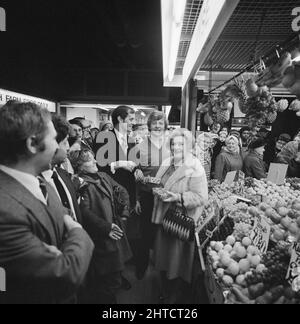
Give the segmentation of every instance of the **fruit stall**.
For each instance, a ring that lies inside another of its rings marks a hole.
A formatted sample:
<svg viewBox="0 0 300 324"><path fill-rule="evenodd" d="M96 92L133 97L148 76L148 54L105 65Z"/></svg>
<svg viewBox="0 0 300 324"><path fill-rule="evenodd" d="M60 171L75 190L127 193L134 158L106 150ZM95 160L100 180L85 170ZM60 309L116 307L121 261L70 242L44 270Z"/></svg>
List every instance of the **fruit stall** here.
<svg viewBox="0 0 300 324"><path fill-rule="evenodd" d="M210 303L218 304L300 304L300 179L288 179L283 184L278 185L267 180L259 180L248 178L228 184L221 184L214 180L209 184L210 194L210 200L206 207L202 217L202 226L197 239L203 267L205 271L206 287Z"/></svg>

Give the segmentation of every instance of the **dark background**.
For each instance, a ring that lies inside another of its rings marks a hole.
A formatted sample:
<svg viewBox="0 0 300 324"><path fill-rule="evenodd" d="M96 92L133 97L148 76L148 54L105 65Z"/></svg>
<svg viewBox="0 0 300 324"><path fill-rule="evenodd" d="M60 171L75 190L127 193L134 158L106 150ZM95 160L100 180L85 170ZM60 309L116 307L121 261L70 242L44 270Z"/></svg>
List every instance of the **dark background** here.
<svg viewBox="0 0 300 324"><path fill-rule="evenodd" d="M30 0L22 1L10 0L0 2L0 6L6 10L7 18L7 32L0 33L0 87L33 95L56 100L89 100L106 99L110 102L112 98L124 99L142 103L167 103L175 95L170 95L169 89L163 88L162 55L160 0L126 0L40 1Z"/></svg>

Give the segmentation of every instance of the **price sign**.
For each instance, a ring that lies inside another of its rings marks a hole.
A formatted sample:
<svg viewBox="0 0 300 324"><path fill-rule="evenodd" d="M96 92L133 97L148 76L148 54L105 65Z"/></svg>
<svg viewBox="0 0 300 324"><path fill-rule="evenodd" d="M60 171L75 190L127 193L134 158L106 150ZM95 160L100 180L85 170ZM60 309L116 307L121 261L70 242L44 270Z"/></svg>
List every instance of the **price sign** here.
<svg viewBox="0 0 300 324"><path fill-rule="evenodd" d="M290 285L292 285L294 291L298 292L300 289L299 283L300 277L300 243L294 243L292 249L292 254L290 263L286 278Z"/></svg>
<svg viewBox="0 0 300 324"><path fill-rule="evenodd" d="M250 237L253 241L253 245L257 247L262 254L266 253L268 249L269 241L270 239L271 227L268 223L265 217L260 216L256 218L254 226Z"/></svg>
<svg viewBox="0 0 300 324"><path fill-rule="evenodd" d="M236 178L237 172L238 171L231 171L233 172L228 172L225 179L224 183L230 185L234 183Z"/></svg>
<svg viewBox="0 0 300 324"><path fill-rule="evenodd" d="M282 164L271 163L269 171L267 180L275 184L279 185L283 185L285 182L287 172L288 168L288 165Z"/></svg>
<svg viewBox="0 0 300 324"><path fill-rule="evenodd" d="M217 200L212 203L213 212L209 215L207 215L205 222L197 229L199 240L199 245L202 249L213 236L215 232L219 227L220 223L224 217L223 212L222 214L222 209L220 209Z"/></svg>

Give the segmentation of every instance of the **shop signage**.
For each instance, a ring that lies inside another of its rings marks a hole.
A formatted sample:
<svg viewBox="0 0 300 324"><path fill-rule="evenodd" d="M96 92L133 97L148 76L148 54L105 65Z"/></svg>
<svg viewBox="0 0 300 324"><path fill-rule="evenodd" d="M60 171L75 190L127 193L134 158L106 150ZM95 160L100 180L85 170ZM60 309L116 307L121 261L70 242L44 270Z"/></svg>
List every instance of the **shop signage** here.
<svg viewBox="0 0 300 324"><path fill-rule="evenodd" d="M6 30L6 12L4 8L0 7L0 32L5 32Z"/></svg>
<svg viewBox="0 0 300 324"><path fill-rule="evenodd" d="M271 163L269 171L267 180L277 185L283 185L285 182L287 172L288 168L288 165L284 164Z"/></svg>
<svg viewBox="0 0 300 324"><path fill-rule="evenodd" d="M4 269L0 267L0 293L3 292L7 291L6 290L6 273Z"/></svg>
<svg viewBox="0 0 300 324"><path fill-rule="evenodd" d="M21 102L32 102L44 108L45 108L51 112L56 112L56 106L55 102L53 102L39 98L26 95L9 91L2 89L0 89L0 106L5 104L9 101L11 100L15 100Z"/></svg>
<svg viewBox="0 0 300 324"><path fill-rule="evenodd" d="M292 28L294 32L299 32L300 30L300 7L295 7L297 8L294 8L292 12L292 16L294 16L295 17L293 21L292 22Z"/></svg>
<svg viewBox="0 0 300 324"><path fill-rule="evenodd" d="M293 289L293 290L298 291L300 290L299 284L300 276L300 243L294 243L292 247L292 254L290 263L286 278L288 282L292 285Z"/></svg>
<svg viewBox="0 0 300 324"><path fill-rule="evenodd" d="M255 223L250 237L253 242L253 245L257 247L262 254L266 253L267 252L270 238L271 228L265 217L261 216L258 216L255 221Z"/></svg>

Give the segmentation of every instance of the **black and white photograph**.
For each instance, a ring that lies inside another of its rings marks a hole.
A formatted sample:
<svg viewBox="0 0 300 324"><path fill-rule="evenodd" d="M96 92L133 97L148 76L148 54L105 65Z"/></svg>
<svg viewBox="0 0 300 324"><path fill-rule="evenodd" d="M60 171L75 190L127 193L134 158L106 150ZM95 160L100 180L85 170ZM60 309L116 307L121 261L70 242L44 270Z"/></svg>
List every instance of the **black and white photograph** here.
<svg viewBox="0 0 300 324"><path fill-rule="evenodd" d="M200 320L205 305L239 305L300 304L300 0L39 0L0 0L0 304L7 305L97 305L98 320Z"/></svg>

